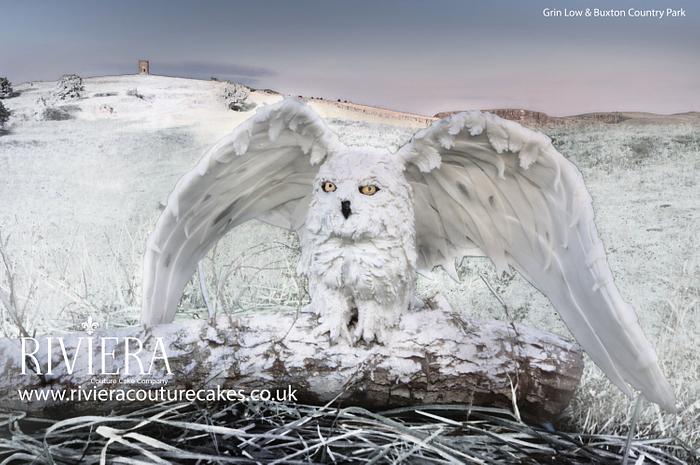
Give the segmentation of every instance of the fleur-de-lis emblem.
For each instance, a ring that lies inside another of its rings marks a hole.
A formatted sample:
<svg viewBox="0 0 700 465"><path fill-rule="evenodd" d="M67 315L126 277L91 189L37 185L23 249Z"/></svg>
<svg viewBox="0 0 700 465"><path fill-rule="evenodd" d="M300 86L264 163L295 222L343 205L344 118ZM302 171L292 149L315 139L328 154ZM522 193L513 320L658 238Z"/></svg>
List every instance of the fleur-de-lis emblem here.
<svg viewBox="0 0 700 465"><path fill-rule="evenodd" d="M81 326L85 331L88 335L92 335L99 326L99 323L94 321L93 320L91 316L88 316L87 320L81 324Z"/></svg>

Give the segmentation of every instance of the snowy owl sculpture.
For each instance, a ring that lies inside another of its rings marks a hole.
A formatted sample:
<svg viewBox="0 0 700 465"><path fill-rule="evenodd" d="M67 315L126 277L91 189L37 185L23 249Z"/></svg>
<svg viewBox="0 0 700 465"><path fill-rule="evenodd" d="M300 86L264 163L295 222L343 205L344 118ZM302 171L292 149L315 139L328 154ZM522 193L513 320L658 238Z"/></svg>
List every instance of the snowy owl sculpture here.
<svg viewBox="0 0 700 465"><path fill-rule="evenodd" d="M148 242L145 256L142 321L150 325L172 321L183 290L205 253L232 228L253 218L298 232L302 249L297 271L309 279L312 307L319 315L319 333L328 333L332 339L384 341L385 333L412 304L417 271L439 265L454 270L454 259L469 255L487 255L500 271L512 266L548 297L582 347L623 393L633 395L628 383L665 409L674 409L674 393L658 367L656 354L641 330L634 309L623 300L614 283L594 222L590 197L577 168L556 151L546 136L490 114L475 111L457 114L416 133L410 141L396 152L365 147L346 147L307 105L290 98L262 109L209 150L197 165L177 183Z"/></svg>

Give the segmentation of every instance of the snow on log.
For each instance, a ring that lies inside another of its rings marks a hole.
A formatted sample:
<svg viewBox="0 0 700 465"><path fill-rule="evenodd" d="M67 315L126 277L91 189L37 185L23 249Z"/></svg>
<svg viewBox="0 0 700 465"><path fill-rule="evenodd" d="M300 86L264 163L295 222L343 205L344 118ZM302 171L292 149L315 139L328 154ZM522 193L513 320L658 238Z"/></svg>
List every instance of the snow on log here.
<svg viewBox="0 0 700 465"><path fill-rule="evenodd" d="M454 403L512 407L512 387L516 387L516 402L522 415L539 420L556 417L568 404L581 377L583 365L582 354L577 345L552 334L499 321L469 321L452 312L427 309L403 315L399 328L391 330L389 341L384 345L328 343L327 337L312 337L318 318L310 313L272 313L258 312L218 318L216 322L190 320L150 327L138 326L114 330L20 339L0 339L0 406L48 414L58 406L73 413L104 412L144 394L174 395L204 389L206 393L233 391L249 394L256 389L266 389L273 393L294 390L297 402L323 404L339 396L342 405L356 405L374 409L433 403ZM55 400L36 400L37 392L48 392Z"/></svg>

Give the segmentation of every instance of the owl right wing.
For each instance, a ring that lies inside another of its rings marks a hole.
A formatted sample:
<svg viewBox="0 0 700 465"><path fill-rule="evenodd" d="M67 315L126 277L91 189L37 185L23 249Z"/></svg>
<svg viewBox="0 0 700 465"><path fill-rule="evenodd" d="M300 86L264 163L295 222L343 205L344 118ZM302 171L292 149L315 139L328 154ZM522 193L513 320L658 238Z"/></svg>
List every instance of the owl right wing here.
<svg viewBox="0 0 700 465"><path fill-rule="evenodd" d="M396 153L405 163L407 176L414 190L419 256L425 265L439 264L470 254L485 252L500 271L512 266L548 298L583 348L614 383L626 394L633 395L628 383L641 391L650 400L670 411L674 409L674 393L660 369L654 349L643 333L633 307L624 301L615 284L595 224L591 198L578 169L557 151L546 136L491 114L467 111L436 122L415 134L412 140Z"/></svg>
<svg viewBox="0 0 700 465"><path fill-rule="evenodd" d="M144 260L142 313L141 322L147 324L165 323L172 321L185 286L194 273L198 262L216 242L235 226L256 218L281 227L297 229L304 219L318 166L327 156L342 147L336 136L310 108L296 99L287 98L280 102L263 108L225 137L207 152L194 168L180 179L169 196L166 206L148 239Z"/></svg>

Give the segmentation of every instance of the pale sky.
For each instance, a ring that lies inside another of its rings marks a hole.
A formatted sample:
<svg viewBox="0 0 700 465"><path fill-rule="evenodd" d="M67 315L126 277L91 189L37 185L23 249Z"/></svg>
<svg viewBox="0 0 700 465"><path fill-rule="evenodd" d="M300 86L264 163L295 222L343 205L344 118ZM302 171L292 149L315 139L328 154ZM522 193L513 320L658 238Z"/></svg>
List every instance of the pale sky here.
<svg viewBox="0 0 700 465"><path fill-rule="evenodd" d="M689 0L645 1L539 1L398 0L380 1L287 0L269 1L37 1L27 0L3 3L0 31L0 73L14 82L56 79L66 72L85 76L134 73L138 58L150 59L152 73L190 77L230 79L291 94L349 99L356 102L427 114L439 111L509 107L525 108L560 115L596 111L646 111L666 113L700 110L700 3ZM544 8L685 9L685 18L545 18L541 12Z"/></svg>

